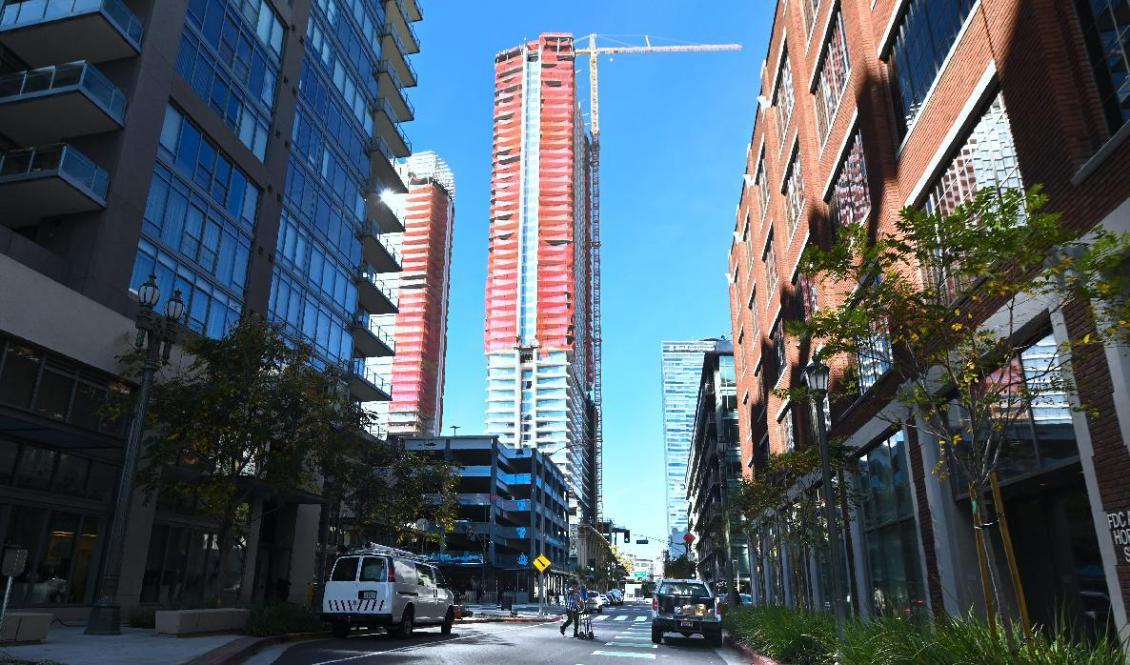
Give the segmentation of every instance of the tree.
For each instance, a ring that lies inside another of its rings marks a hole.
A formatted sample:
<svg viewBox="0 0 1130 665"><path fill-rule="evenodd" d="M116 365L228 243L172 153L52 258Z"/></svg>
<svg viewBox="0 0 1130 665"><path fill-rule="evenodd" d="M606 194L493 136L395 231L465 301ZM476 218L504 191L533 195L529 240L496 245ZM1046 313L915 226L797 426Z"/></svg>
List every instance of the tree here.
<svg viewBox="0 0 1130 665"><path fill-rule="evenodd" d="M695 567L694 563L690 561L686 553L685 553L674 559L668 558L664 560L664 578L688 579L695 577Z"/></svg>
<svg viewBox="0 0 1130 665"><path fill-rule="evenodd" d="M941 445L938 473L955 474L969 487L983 576L989 617L999 605L999 577L985 548L982 529L992 522L983 514L1000 460L1009 453L1018 422L1035 406L1066 403L1072 387L1069 363L1072 350L1084 345L1127 340L1127 237L1098 230L1085 239L1063 225L1058 214L1045 211L1047 199L1037 187L1031 191L984 189L972 200L947 211L931 213L914 208L904 209L890 234L880 234L862 224L845 227L829 248L809 247L802 260L801 271L821 284L820 293L829 294L846 284L858 287L841 303L824 304L805 321L792 322L788 330L818 349L815 355L842 369L832 399L859 394L882 374L882 384L874 389L906 406L898 414L879 414L893 423L918 430ZM1033 342L1027 328L1032 312L1056 313L1073 301L1094 303L1095 331L1075 338L1033 363L1019 364Z"/></svg>
<svg viewBox="0 0 1130 665"><path fill-rule="evenodd" d="M343 455L367 421L364 413L345 391L342 378L334 368L317 369L310 346L286 338L278 328L257 317L245 317L222 340L194 337L184 343L188 364L155 384L149 408L145 449L147 464L140 474L140 486L151 496L159 491L164 498L217 518L216 542L219 552L206 576L207 596L218 602L232 550L250 526L247 506L254 497L270 497L292 492L319 493L322 467Z"/></svg>

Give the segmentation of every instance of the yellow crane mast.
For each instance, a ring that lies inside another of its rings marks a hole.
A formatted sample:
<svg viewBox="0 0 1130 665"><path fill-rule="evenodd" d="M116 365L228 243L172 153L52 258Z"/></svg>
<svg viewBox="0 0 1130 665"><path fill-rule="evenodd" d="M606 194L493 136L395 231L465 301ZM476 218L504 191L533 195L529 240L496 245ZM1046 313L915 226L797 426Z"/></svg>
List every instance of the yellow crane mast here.
<svg viewBox="0 0 1130 665"><path fill-rule="evenodd" d="M594 414L594 424L596 459L592 461L594 472L594 489L598 496L598 504L594 508L594 521L598 522L602 517L602 448L603 444L601 367L602 357L600 258L600 183L599 178L600 150L599 97L598 57L602 55L737 51L741 49L741 44L711 44L653 45L648 35L644 35L644 46L623 45L597 46L597 34L591 34L587 36L588 47L575 49L577 55L589 55L590 101L590 126L591 138L590 155L592 232L591 245L592 272L593 360L595 370L593 390Z"/></svg>

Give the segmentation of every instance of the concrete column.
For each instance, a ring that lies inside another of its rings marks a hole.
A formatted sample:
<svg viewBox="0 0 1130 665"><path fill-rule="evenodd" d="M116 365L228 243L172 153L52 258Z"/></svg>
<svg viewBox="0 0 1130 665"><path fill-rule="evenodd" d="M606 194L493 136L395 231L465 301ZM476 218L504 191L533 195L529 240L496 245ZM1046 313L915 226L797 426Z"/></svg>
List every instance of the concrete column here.
<svg viewBox="0 0 1130 665"><path fill-rule="evenodd" d="M252 526L247 533L239 598L241 603L252 603L256 576L260 536L259 526L262 519L263 509L262 500L257 498L252 500L249 515L249 522Z"/></svg>
<svg viewBox="0 0 1130 665"><path fill-rule="evenodd" d="M129 610L139 603L157 502L155 495L152 500L146 501L145 491L136 491L132 499L129 520L126 530L117 600L121 608L123 617L128 617ZM100 570L105 543L99 545L99 564L95 569ZM103 535L108 532L108 520L103 520ZM92 576L91 580L98 579Z"/></svg>
<svg viewBox="0 0 1130 665"><path fill-rule="evenodd" d="M310 585L317 582L320 571L316 571L316 551L318 540L318 528L322 506L318 504L303 504L296 507L290 563L289 578L291 583L289 601L302 604L306 604Z"/></svg>

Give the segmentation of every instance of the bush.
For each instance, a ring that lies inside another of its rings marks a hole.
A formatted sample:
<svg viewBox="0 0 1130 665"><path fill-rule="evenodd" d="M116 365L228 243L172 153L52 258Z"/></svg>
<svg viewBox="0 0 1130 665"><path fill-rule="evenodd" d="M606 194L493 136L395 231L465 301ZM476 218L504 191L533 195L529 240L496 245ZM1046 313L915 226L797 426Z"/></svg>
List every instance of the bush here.
<svg viewBox="0 0 1130 665"><path fill-rule="evenodd" d="M839 647L840 665L1125 665L1124 654L1118 642L1104 638L1091 641L1076 639L1068 628L1060 627L1054 640L1037 629L1030 648L1025 645L1022 631L1018 625L1000 626L993 630L978 616L947 618L935 626L896 618L878 618L866 622L852 621L845 628L845 641ZM734 638L766 656L791 665L832 665L837 648L834 624L831 616L783 607L740 607L729 609L724 617L724 626Z"/></svg>
<svg viewBox="0 0 1130 665"><path fill-rule="evenodd" d="M290 603L281 603L265 606L252 608L247 625L247 633L254 636L271 636L292 633L314 632L321 631L324 627L318 614L305 607Z"/></svg>
<svg viewBox="0 0 1130 665"><path fill-rule="evenodd" d="M777 660L794 665L821 665L831 662L835 651L836 639L835 625L830 615L793 609L780 606L750 607L729 607L724 616L723 625L734 637L756 651Z"/></svg>

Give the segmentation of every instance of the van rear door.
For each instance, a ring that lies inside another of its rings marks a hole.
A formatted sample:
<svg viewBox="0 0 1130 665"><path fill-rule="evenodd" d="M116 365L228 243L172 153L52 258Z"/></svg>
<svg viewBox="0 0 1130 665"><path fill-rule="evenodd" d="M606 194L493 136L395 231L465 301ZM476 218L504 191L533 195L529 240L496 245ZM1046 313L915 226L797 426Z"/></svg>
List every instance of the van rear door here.
<svg viewBox="0 0 1130 665"><path fill-rule="evenodd" d="M323 612L333 614L344 614L357 612L358 602L358 589L357 578L360 561L360 557L354 556L346 556L337 559L326 583L323 601Z"/></svg>
<svg viewBox="0 0 1130 665"><path fill-rule="evenodd" d="M388 572L388 559L384 557L364 556L361 561L358 583L358 596L361 601L361 612L368 614L391 614L392 610L391 587L387 580Z"/></svg>

